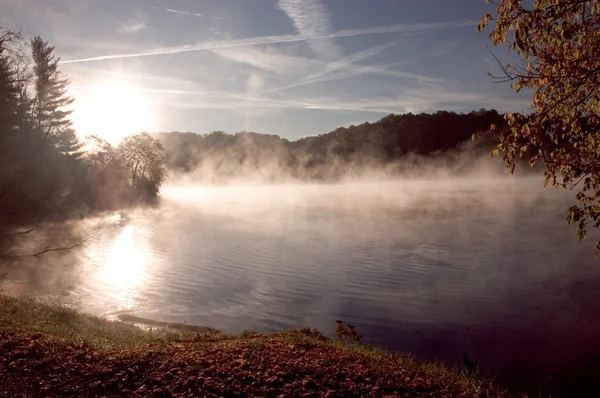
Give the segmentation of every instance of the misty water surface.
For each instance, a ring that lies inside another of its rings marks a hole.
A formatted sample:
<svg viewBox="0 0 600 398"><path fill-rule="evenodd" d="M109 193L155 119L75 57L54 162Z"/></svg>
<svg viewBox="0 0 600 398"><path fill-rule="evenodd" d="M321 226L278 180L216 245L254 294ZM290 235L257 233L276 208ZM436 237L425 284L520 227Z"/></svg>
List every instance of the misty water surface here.
<svg viewBox="0 0 600 398"><path fill-rule="evenodd" d="M552 188L542 189L540 177L367 182L332 185L227 186L221 187L167 186L160 208L104 217L51 228L36 235L20 250L32 250L56 239L58 244L84 238L83 246L67 255L47 254L42 259L1 265L0 272L10 272L8 290L66 295L87 311L110 316L125 312L154 319L212 326L227 332L283 330L306 324L331 333L337 318L356 325L368 342L425 356L457 363L464 349L508 379L515 372L526 372L528 379L544 384L548 375L566 363L570 369L599 352L595 338L600 322L600 277L598 260L594 259L593 242L578 242L573 227L566 226L566 205L572 193L561 194Z"/></svg>

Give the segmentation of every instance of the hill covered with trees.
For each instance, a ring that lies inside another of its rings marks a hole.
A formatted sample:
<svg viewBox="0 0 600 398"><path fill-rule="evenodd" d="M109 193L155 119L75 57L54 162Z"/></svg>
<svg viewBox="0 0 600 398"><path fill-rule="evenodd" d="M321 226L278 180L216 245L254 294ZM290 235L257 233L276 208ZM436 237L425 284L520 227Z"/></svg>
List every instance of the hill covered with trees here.
<svg viewBox="0 0 600 398"><path fill-rule="evenodd" d="M169 156L168 167L176 172L183 173L194 172L198 179L207 182L224 182L241 178L248 179L257 178L268 181L291 179L332 181L348 176L360 176L364 171L383 168L392 174L403 172L409 163L421 163L449 152L456 156L474 134L489 132L492 125L496 125L500 132L505 125L504 116L493 110L481 110L465 114L443 111L432 114L417 114L389 115L374 123L365 123L357 126L343 127L326 134L308 137L293 141L278 136L247 132L228 134L221 131L203 134L173 132L156 134L157 138L162 142ZM485 134L469 147L475 153L460 154L473 157L477 154L488 153L498 142L498 134Z"/></svg>
<svg viewBox="0 0 600 398"><path fill-rule="evenodd" d="M407 168L422 169L422 164L449 152L456 154L458 149L475 134L488 131L492 125L505 126L504 117L494 110L481 110L464 114L442 111L432 114L389 115L376 122L336 129L329 133L290 141L279 136L247 132L229 134L219 131L208 134L178 133L137 134L124 138L116 147L97 137L83 137L76 132L71 121L72 106L76 100L68 95L70 80L59 71L59 60L52 46L39 37L26 41L19 34L0 26L0 227L49 220L58 220L105 210L113 210L156 200L168 170L174 173L193 173L196 180L208 183L223 183L235 180L288 181L336 181L346 177L360 177L373 170L383 170L391 175L400 174ZM482 153L491 150L499 137L494 137L476 141L473 149Z"/></svg>

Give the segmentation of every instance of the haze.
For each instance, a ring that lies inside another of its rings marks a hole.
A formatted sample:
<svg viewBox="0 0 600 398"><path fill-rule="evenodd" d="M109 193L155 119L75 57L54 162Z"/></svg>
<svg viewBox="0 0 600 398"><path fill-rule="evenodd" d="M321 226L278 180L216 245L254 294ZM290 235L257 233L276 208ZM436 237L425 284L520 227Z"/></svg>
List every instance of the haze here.
<svg viewBox="0 0 600 398"><path fill-rule="evenodd" d="M0 63L0 123L0 293L45 297L112 321L125 315L143 318L145 326L167 322L214 327L226 333L284 331L300 326L316 327L332 337L337 319L352 323L373 346L409 351L423 358L474 369L468 354L487 366L500 384L529 392L596 362L600 276L592 247L600 237L595 229L582 241L566 220L568 207L577 203L575 190L545 187L542 161L533 169L525 156L516 160L516 173L508 173L501 152L494 157L494 149L510 129L507 112L530 112L531 92L514 93L508 84L494 84L499 63L516 60L500 48L488 51L489 36L476 33L477 22L495 6L472 0L200 0L3 0L0 11ZM516 139L515 152L539 155ZM563 377L559 383L577 385L578 377Z"/></svg>
<svg viewBox="0 0 600 398"><path fill-rule="evenodd" d="M290 139L327 132L342 126L377 120L390 113L433 112L442 109L460 112L491 107L501 112L527 110L530 98L527 94L516 96L507 85L492 84L487 72L497 72L497 64L486 48L487 36L475 34L475 26L482 15L494 7L483 2L469 0L377 1L263 0L177 1L107 0L100 3L90 0L7 0L0 5L3 19L27 36L40 35L53 44L62 60L61 69L74 80L70 89L76 100L73 118L79 134L97 134L114 143L125 135L142 131L190 131L203 133L218 130L233 132L244 130L278 135Z"/></svg>

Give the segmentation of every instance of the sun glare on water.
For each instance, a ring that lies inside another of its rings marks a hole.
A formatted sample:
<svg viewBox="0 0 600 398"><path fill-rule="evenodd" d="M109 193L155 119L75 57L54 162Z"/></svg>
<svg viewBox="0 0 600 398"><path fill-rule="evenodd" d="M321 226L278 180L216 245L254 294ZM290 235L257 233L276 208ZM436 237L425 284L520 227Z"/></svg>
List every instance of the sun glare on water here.
<svg viewBox="0 0 600 398"><path fill-rule="evenodd" d="M87 87L86 91L76 96L75 100L73 118L74 127L80 136L91 135L96 135L115 145L127 135L153 130L154 120L150 107L145 99L141 90L131 85L122 82L112 81Z"/></svg>
<svg viewBox="0 0 600 398"><path fill-rule="evenodd" d="M99 270L98 278L104 282L114 293L119 305L119 309L131 309L137 289L139 288L143 281L148 260L148 255L135 243L141 239L139 235L133 226L128 225L120 234L110 249L105 262Z"/></svg>

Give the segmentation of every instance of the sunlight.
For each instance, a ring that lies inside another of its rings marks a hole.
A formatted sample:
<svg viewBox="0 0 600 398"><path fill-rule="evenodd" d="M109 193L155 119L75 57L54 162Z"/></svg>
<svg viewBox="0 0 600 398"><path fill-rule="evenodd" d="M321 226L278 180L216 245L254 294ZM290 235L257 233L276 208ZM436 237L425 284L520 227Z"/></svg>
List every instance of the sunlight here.
<svg viewBox="0 0 600 398"><path fill-rule="evenodd" d="M136 290L139 286L144 278L146 265L146 254L135 243L135 228L131 225L127 225L118 237L110 250L105 262L104 266L101 270L101 279L115 291L119 302L120 309L129 309L134 305L133 301Z"/></svg>
<svg viewBox="0 0 600 398"><path fill-rule="evenodd" d="M76 96L73 117L74 127L80 136L89 135L96 135L106 140L112 144L117 144L124 136L154 129L154 119L150 108L139 89L128 84L117 81L108 81L104 83L90 86L86 92Z"/></svg>

